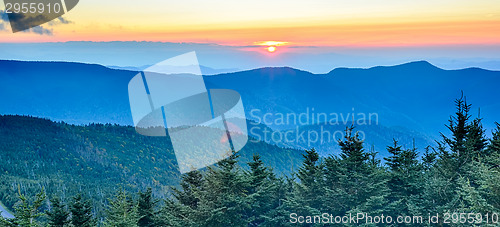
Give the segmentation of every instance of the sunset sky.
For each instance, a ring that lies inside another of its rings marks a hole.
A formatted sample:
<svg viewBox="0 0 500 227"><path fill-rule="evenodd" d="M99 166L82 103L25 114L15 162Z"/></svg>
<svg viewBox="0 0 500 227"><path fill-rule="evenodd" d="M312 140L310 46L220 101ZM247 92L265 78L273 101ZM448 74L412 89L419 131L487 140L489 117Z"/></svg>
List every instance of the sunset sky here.
<svg viewBox="0 0 500 227"><path fill-rule="evenodd" d="M457 56L455 52L469 52L468 61L490 62L499 60L498 53L500 46L500 1L496 0L310 0L260 0L242 1L212 0L208 1L196 0L168 1L158 0L80 0L79 4L72 10L63 16L68 23L55 22L43 24L41 29L24 32L12 33L7 21L0 21L0 43L37 43L77 41L107 42L112 41L145 41L152 42L213 44L222 47L234 47L241 53L249 51L266 52L265 41L276 41L281 43L273 54L284 56L278 61L277 57L266 62L272 65L294 65L283 60L286 53L315 55L333 53L342 53L343 48L350 49L349 54L376 56L377 51L390 52L387 48L399 49L396 58L407 56L403 60L438 58L452 58ZM34 52L24 55L8 51L0 54L0 58L19 59L27 60ZM393 61L363 63L361 60L358 66L369 66L375 64L392 64ZM35 58L32 60L67 60L63 58L48 57L50 58ZM93 62L87 59L74 59L68 56L71 61ZM105 61L101 64L131 65ZM241 68L260 66L264 64L259 63ZM328 64L324 63L324 70L332 67ZM349 64L338 64L334 66L349 66ZM431 51L422 54L423 49ZM468 67L475 64L463 64ZM149 65L155 62L144 62ZM264 43L264 47L257 45ZM448 49L444 53L442 48Z"/></svg>
<svg viewBox="0 0 500 227"><path fill-rule="evenodd" d="M136 1L126 0L81 0L75 8L63 16L72 23L49 26L42 26L52 30L53 35L40 35L33 33L20 33L12 34L9 27L0 33L0 42L49 42L72 41L143 41L215 43L226 45L249 45L255 42L273 40L288 42L292 45L311 46L381 46L451 44L500 44L500 0L423 0L419 1L407 0L299 0L281 0L273 1L263 0L241 1L214 0L208 1L193 0L173 1L145 0Z"/></svg>

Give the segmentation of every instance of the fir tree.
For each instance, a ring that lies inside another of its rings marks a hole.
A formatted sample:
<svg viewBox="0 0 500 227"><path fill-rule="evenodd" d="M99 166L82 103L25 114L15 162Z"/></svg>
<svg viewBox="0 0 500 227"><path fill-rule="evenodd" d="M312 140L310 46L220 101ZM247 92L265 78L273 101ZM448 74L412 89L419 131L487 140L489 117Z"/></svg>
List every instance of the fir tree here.
<svg viewBox="0 0 500 227"><path fill-rule="evenodd" d="M86 200L83 199L81 194L77 194L74 198L73 196L73 201L70 207L71 219L71 224L77 227L91 227L95 225L95 221L93 218L92 211L92 207L90 203L90 201Z"/></svg>
<svg viewBox="0 0 500 227"><path fill-rule="evenodd" d="M20 201L16 205L14 208L15 212L13 219L3 220L0 223L6 226L34 227L38 226L42 226L38 219L46 214L40 211L46 198L45 192L43 190L37 194L34 202L30 203L26 196L21 193L20 188L18 197Z"/></svg>
<svg viewBox="0 0 500 227"><path fill-rule="evenodd" d="M418 160L418 155L415 149L402 149L402 148L395 139L394 144L387 147L387 151L392 155L384 159L389 168L389 177L388 186L391 191L389 199L392 204L391 209L392 207L393 214L399 215L403 214L408 215L412 215L411 210L413 206L417 206L416 204L421 192L421 185L422 177L421 179L422 167Z"/></svg>
<svg viewBox="0 0 500 227"><path fill-rule="evenodd" d="M284 186L284 180L276 178L276 177L271 170L264 166L264 164L259 155L253 155L252 161L248 163L251 170L245 173L250 181L248 190L248 196L247 196L250 207L248 214L249 226L258 226L264 224L265 222L269 223L275 216L275 210L281 205L281 201L285 198L287 192Z"/></svg>
<svg viewBox="0 0 500 227"><path fill-rule="evenodd" d="M344 140L339 140L338 143L341 148L341 152L340 156L342 160L342 162L349 172L366 172L368 167L367 162L369 159L369 154L364 151L363 145L363 141L360 140L358 133L354 133L354 126L349 126L351 127L346 128L345 133Z"/></svg>
<svg viewBox="0 0 500 227"><path fill-rule="evenodd" d="M191 215L190 220L196 220L200 226L241 226L248 225L248 210L250 206L248 199L246 196L249 182L243 175L241 170L237 165L238 154L233 153L230 157L219 162L215 168L209 167L204 179L203 189L200 193L200 200L197 207Z"/></svg>
<svg viewBox="0 0 500 227"><path fill-rule="evenodd" d="M341 153L339 158L329 157L326 162L326 173L332 176L326 176L327 180L327 195L324 200L324 207L335 215L343 215L349 212L359 211L361 209L372 214L381 214L382 210L387 204L387 198L388 191L386 183L386 175L383 169L379 166L379 162L371 160L376 152L367 153L364 149L363 142L359 138L358 133L354 133L354 127L352 126L346 129L344 140L338 141L341 149Z"/></svg>
<svg viewBox="0 0 500 227"><path fill-rule="evenodd" d="M497 122L495 122L496 126L496 130L493 133L493 135L491 139L490 138L490 143L488 147L488 150L490 154L500 154L500 124Z"/></svg>
<svg viewBox="0 0 500 227"><path fill-rule="evenodd" d="M258 190L258 189L270 175L270 174L264 164L259 155L253 155L252 159L253 161L248 163L248 164L250 168L250 173L248 174L251 180L252 190L252 192L254 192Z"/></svg>
<svg viewBox="0 0 500 227"><path fill-rule="evenodd" d="M468 129L466 141L466 147L473 159L478 160L476 159L480 156L484 156L486 155L485 151L487 147L488 143L488 141L486 138L485 131L483 128L482 123L482 119L480 118L476 118L468 125Z"/></svg>
<svg viewBox="0 0 500 227"><path fill-rule="evenodd" d="M181 189L173 188L174 193L174 197L182 204L194 209L198 206L199 199L197 193L202 189L203 181L204 183L203 177L200 171L195 170L187 173L183 175L180 183Z"/></svg>
<svg viewBox="0 0 500 227"><path fill-rule="evenodd" d="M431 146L427 146L425 149L425 151L422 158L422 164L425 171L430 171L431 169L435 164L437 160L438 153L434 151L432 147Z"/></svg>
<svg viewBox="0 0 500 227"><path fill-rule="evenodd" d="M321 198L324 192L323 164L319 162L319 155L314 148L305 151L303 165L299 169L297 173L297 177L300 181L296 186L297 193L299 193L301 206L307 206L313 209L319 210L321 208L322 200Z"/></svg>
<svg viewBox="0 0 500 227"><path fill-rule="evenodd" d="M138 217L139 215L138 226L141 227L149 227L156 226L157 224L155 218L156 213L155 208L158 202L159 201L155 199L152 194L152 190L153 189L149 188L144 192L139 192L138 207Z"/></svg>
<svg viewBox="0 0 500 227"><path fill-rule="evenodd" d="M106 211L106 219L105 226L122 227L133 227L138 226L138 222L139 218L137 211L137 205L133 201L127 194L123 189L120 189L115 196L115 198L109 201L109 207Z"/></svg>
<svg viewBox="0 0 500 227"><path fill-rule="evenodd" d="M69 218L69 211L68 213L66 206L60 201L59 197L55 197L50 200L51 204L51 209L47 211L46 212L48 221L48 225L56 227L61 227L65 226L70 223Z"/></svg>
<svg viewBox="0 0 500 227"><path fill-rule="evenodd" d="M462 97L454 101L457 109L455 115L450 117L449 122L446 126L450 131L453 136L450 138L441 133L444 141L451 149L458 158L460 162L457 164L464 164L464 161L466 161L466 142L468 131L468 122L471 116L469 113L470 111L471 105L467 103L462 93Z"/></svg>

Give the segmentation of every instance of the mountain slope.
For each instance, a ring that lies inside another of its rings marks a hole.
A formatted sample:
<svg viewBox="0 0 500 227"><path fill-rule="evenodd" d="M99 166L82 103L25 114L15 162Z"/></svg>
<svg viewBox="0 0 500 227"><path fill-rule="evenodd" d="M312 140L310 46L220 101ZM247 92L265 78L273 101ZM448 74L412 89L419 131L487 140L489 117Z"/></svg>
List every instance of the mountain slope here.
<svg viewBox="0 0 500 227"><path fill-rule="evenodd" d="M474 117L478 114L477 108L481 106L481 115L487 130L494 128L493 119L500 112L499 91L496 87L500 84L500 72L474 68L459 70L442 70L426 62L422 61L393 66L356 69L341 68L333 70L329 74L320 75L290 68L266 68L204 77L208 88L223 88L234 89L241 94L247 117L252 120L276 130L291 129L321 122L311 119L305 124L294 122L276 123L277 116L286 114L299 115L308 112L314 114L335 114L350 119L355 115L376 115L375 123L387 128L396 127L411 137L412 132L417 132L432 140L440 137L438 133L446 131L444 124L454 111L453 100L460 97L462 90L467 96L467 101L474 104L473 109ZM132 120L129 108L127 88L128 81L138 72L110 69L102 66L76 63L0 61L0 69L4 72L0 76L0 114L19 114L37 116L79 124L95 122L100 123L116 123L124 125L132 125ZM406 142L413 138L404 138ZM266 115L267 122L263 122ZM385 141L393 138L384 138Z"/></svg>
<svg viewBox="0 0 500 227"><path fill-rule="evenodd" d="M101 204L96 208L101 209L106 200L118 187L122 187L132 192L152 187L158 197L169 196L170 187L179 185L180 174L171 143L168 137L150 137L139 135L133 127L107 124L93 124L85 126L77 126L64 123L58 123L45 119L30 117L6 115L0 116L0 200L7 206L11 208L17 200L18 185L22 192L33 196L43 188L50 194L57 194L64 198L68 198L81 191L88 192L95 204ZM249 162L254 154L260 154L264 162L280 174L288 174L299 165L302 159L302 151L281 148L258 141L249 142L239 153L241 164L246 168L245 163Z"/></svg>

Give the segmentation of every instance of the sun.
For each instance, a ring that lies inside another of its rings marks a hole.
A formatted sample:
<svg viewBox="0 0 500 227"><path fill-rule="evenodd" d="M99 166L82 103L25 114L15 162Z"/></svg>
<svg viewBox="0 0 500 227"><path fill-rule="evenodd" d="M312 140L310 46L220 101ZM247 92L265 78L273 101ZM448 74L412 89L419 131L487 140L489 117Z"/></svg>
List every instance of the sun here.
<svg viewBox="0 0 500 227"><path fill-rule="evenodd" d="M276 51L276 47L274 46L270 46L267 48L268 52L272 53Z"/></svg>

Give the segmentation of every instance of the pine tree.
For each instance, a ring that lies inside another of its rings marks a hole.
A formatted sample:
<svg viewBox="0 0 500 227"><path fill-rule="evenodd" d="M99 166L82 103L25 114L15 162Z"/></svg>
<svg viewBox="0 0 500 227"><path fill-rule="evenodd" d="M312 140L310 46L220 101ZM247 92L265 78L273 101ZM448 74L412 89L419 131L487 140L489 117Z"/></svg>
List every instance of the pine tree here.
<svg viewBox="0 0 500 227"><path fill-rule="evenodd" d="M174 193L174 197L182 204L194 209L198 206L199 199L197 194L202 188L204 181L203 176L200 172L195 170L187 173L183 175L180 183L181 189L173 188Z"/></svg>
<svg viewBox="0 0 500 227"><path fill-rule="evenodd" d="M155 219L155 215L156 213L155 208L158 202L158 200L154 199L151 188L149 188L144 192L139 192L138 209L139 220L138 221L138 226L143 227L149 227L156 226L157 224Z"/></svg>
<svg viewBox="0 0 500 227"><path fill-rule="evenodd" d="M387 198L388 192L386 175L384 169L379 166L379 162L375 160L375 152L367 153L363 147L363 141L360 140L358 133L354 133L354 127L352 126L346 129L344 140L338 141L341 149L340 157L331 157L327 158L325 167L326 189L326 195L323 203L326 210L336 215L344 215L349 212L353 212L362 210L372 214L380 214L388 203Z"/></svg>
<svg viewBox="0 0 500 227"><path fill-rule="evenodd" d="M417 206L417 202L419 201L422 190L421 185L422 177L421 179L422 167L418 160L418 155L415 149L402 149L402 148L395 139L394 144L387 147L387 151L392 155L384 159L386 160L386 164L389 168L389 177L388 186L391 191L389 198L393 214L398 215L404 214L407 215L415 215L411 211L412 207Z"/></svg>
<svg viewBox="0 0 500 227"><path fill-rule="evenodd" d="M276 177L270 169L264 166L264 164L259 155L254 155L251 162L248 163L251 170L245 173L250 181L248 191L248 201L251 206L247 214L249 222L249 226L259 226L264 224L269 225L274 221L277 215L275 210L279 208L285 198L287 193L284 181Z"/></svg>
<svg viewBox="0 0 500 227"><path fill-rule="evenodd" d="M11 226L33 227L38 226L42 226L37 219L45 215L40 210L46 198L45 192L42 188L42 191L36 195L34 202L30 204L27 198L22 194L20 189L19 192L19 198L20 202L14 207L14 219L7 220Z"/></svg>
<svg viewBox="0 0 500 227"><path fill-rule="evenodd" d="M466 172L466 164L471 162L473 160L477 160L479 157L487 155L485 151L487 145L487 141L482 124L482 119L479 117L469 122L471 117L470 112L471 105L467 103L463 93L461 98L455 101L457 110L455 116L451 116L447 128L451 131L452 137L447 137L441 133L444 142L452 151L451 156L447 157L441 157L442 161L449 162L449 167L448 171L454 179L457 176ZM449 160L444 160L444 158L449 158Z"/></svg>
<svg viewBox="0 0 500 227"><path fill-rule="evenodd" d="M354 133L354 126L349 126L351 127L346 128L345 133L344 140L339 140L338 143L341 148L341 152L340 156L342 160L342 162L349 172L353 172L359 173L364 172L366 173L368 167L367 162L369 159L369 155L364 150L363 145L363 141L360 140L358 133Z"/></svg>
<svg viewBox="0 0 500 227"><path fill-rule="evenodd" d="M252 189L252 193L253 193L258 190L258 189L270 175L270 174L264 164L259 155L255 154L252 158L253 161L248 163L248 164L250 168L250 173L248 174L251 180Z"/></svg>
<svg viewBox="0 0 500 227"><path fill-rule="evenodd" d="M197 222L201 222L205 217L197 211L205 182L204 178L200 171L195 170L182 175L180 185L180 189L174 187L172 188L174 199L166 198L164 207L159 211L158 225L165 226L189 226L193 225Z"/></svg>
<svg viewBox="0 0 500 227"><path fill-rule="evenodd" d="M495 122L496 126L496 130L493 133L493 135L491 139L490 138L490 143L488 147L488 150L490 154L500 154L500 124L497 122Z"/></svg>
<svg viewBox="0 0 500 227"><path fill-rule="evenodd" d="M106 211L106 220L104 224L105 226L120 227L133 227L138 226L138 222L139 218L137 211L137 206L131 198L127 194L123 189L120 189L115 196L115 198L109 200L109 207Z"/></svg>
<svg viewBox="0 0 500 227"><path fill-rule="evenodd" d="M457 181L457 190L452 202L454 211L458 212L467 213L490 213L495 211L491 205L487 203L486 199L483 198L481 194L476 188L472 186L470 180L463 177L459 177Z"/></svg>
<svg viewBox="0 0 500 227"><path fill-rule="evenodd" d="M92 207L89 201L83 199L81 194L77 194L74 198L73 196L73 201L70 207L71 219L71 224L77 227L91 227L95 225L95 221L93 218L92 211Z"/></svg>
<svg viewBox="0 0 500 227"><path fill-rule="evenodd" d="M2 220L3 224L7 226L33 227L41 226L40 222L37 219L45 215L45 214L40 211L46 198L44 190L43 190L37 194L33 203L30 203L28 199L23 195L19 188L19 193L18 197L20 201L14 208L15 212L13 219L6 220Z"/></svg>
<svg viewBox="0 0 500 227"><path fill-rule="evenodd" d="M431 149L434 149L430 146L428 146L425 148L425 152L423 155L422 160L422 164L425 171L430 171L433 166L434 168L434 166L437 160L438 154L438 153L433 150L432 152Z"/></svg>
<svg viewBox="0 0 500 227"><path fill-rule="evenodd" d="M468 131L468 122L471 116L469 113L470 111L471 105L467 103L462 93L462 98L455 100L455 104L457 109L455 115L450 117L449 122L446 126L450 131L452 133L452 137L450 138L441 133L444 141L451 149L458 158L458 164L463 165L467 159L466 156L466 142Z"/></svg>
<svg viewBox="0 0 500 227"><path fill-rule="evenodd" d="M189 218L192 222L193 219L198 225L207 226L243 226L248 225L248 210L250 206L249 201L247 197L249 180L245 178L241 170L237 165L237 161L238 155L234 153L228 158L218 162L216 167L209 167L204 178L203 190L199 191L199 199L198 206L194 209Z"/></svg>
<svg viewBox="0 0 500 227"><path fill-rule="evenodd" d="M485 131L483 128L482 123L482 119L480 118L475 118L468 126L468 131L467 135L466 144L468 150L471 154L472 158L476 160L480 156L484 156L486 155L485 150L486 149L488 144L488 140L486 138Z"/></svg>
<svg viewBox="0 0 500 227"><path fill-rule="evenodd" d="M319 160L319 155L314 148L305 151L303 165L299 169L297 173L297 177L300 181L296 186L296 191L300 198L299 204L303 204L300 206L306 206L319 211L321 207L322 201L322 195L324 195L324 179L323 170L324 166Z"/></svg>
<svg viewBox="0 0 500 227"><path fill-rule="evenodd" d="M48 225L56 227L61 227L65 226L70 223L69 218L69 213L66 208L66 206L60 201L59 197L55 197L50 200L51 204L51 209L47 211L46 212L48 221Z"/></svg>

